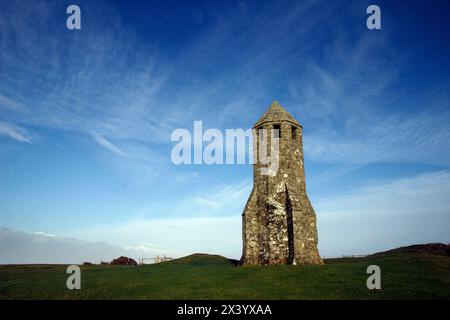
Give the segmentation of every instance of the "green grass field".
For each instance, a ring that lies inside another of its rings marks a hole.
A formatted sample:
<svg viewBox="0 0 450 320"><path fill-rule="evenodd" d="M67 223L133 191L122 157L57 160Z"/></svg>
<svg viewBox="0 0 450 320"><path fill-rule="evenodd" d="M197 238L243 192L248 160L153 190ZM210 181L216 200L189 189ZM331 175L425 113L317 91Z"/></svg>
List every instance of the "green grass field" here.
<svg viewBox="0 0 450 320"><path fill-rule="evenodd" d="M131 266L81 266L81 290L66 290L66 280L69 275L65 273L66 265L8 265L0 266L0 299L450 299L450 257L418 253L405 253L399 252L378 255L362 258L326 260L326 266L272 266L238 267L224 257L198 254L168 262L153 265ZM368 290L366 286L366 267L373 264L380 266L381 270L382 290Z"/></svg>

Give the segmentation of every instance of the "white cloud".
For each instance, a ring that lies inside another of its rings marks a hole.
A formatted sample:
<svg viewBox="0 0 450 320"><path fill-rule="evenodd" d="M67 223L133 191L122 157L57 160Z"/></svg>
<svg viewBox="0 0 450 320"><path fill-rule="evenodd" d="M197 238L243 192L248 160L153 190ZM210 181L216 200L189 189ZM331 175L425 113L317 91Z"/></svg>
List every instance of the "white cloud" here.
<svg viewBox="0 0 450 320"><path fill-rule="evenodd" d="M126 156L125 152L124 152L116 146L109 141L104 137L99 135L94 135L93 138L95 142L96 142L103 147L113 153L120 156Z"/></svg>
<svg viewBox="0 0 450 320"><path fill-rule="evenodd" d="M29 264L41 263L46 264L50 263L63 264L80 264L86 261L91 262L98 263L102 261L109 261L122 255L131 257L138 261L138 258L142 256L142 252L131 248L128 249L102 242L90 242L74 239L51 236L42 232L38 232L35 234L30 234L23 232L0 228L0 264ZM155 252L147 251L146 254L154 256Z"/></svg>
<svg viewBox="0 0 450 320"><path fill-rule="evenodd" d="M199 178L200 176L199 172L189 171L188 172L184 172L177 174L175 180L176 178L177 183L188 183L193 181Z"/></svg>
<svg viewBox="0 0 450 320"><path fill-rule="evenodd" d="M188 192L186 196L178 202L174 211L175 214L181 216L225 216L241 214L243 209L252 189L252 181L245 180L240 182L232 184L223 184L216 186L204 186L200 192Z"/></svg>
<svg viewBox="0 0 450 320"><path fill-rule="evenodd" d="M387 181L378 181L336 197L324 199L317 199L313 201L318 219L320 253L327 256L335 256L343 254L363 254L375 252L405 245L432 242L441 242L448 243L450 239L450 172L445 171L418 175L413 177Z"/></svg>
<svg viewBox="0 0 450 320"><path fill-rule="evenodd" d="M331 133L321 133L305 135L304 140L305 155L314 160L327 163L335 163L358 164L384 162L420 162L444 165L450 164L450 130L448 125L450 118L450 112L440 112L434 113L426 112L403 118L392 116L380 121L372 123L362 132L348 134L344 132L338 135Z"/></svg>
<svg viewBox="0 0 450 320"><path fill-rule="evenodd" d="M242 182L234 184L220 186L211 188L203 197L198 198L202 204L212 205L216 207L223 208L228 206L232 203L237 201L242 202L243 200L246 201L251 192L252 186L252 182L248 181L242 181Z"/></svg>
<svg viewBox="0 0 450 320"><path fill-rule="evenodd" d="M450 198L447 193L450 188L450 172L444 171L418 175L414 177L387 181L377 181L337 197L313 200L318 219L319 243L321 254L328 257L346 254L368 254L405 245L432 242L450 242ZM50 241L71 238L82 239L81 244L77 242L76 249L71 249L79 261L84 260L98 261L112 258L119 254L128 255L136 259L165 254L174 258L198 252L218 254L231 258L239 259L242 251L241 217L239 213L231 216L140 219L129 220L122 223L98 225L79 229L54 232L57 236L51 237L41 232L32 236L30 242L39 246L39 250L33 253L32 247L5 240L9 234L3 230L0 234L0 252L4 263L11 261L31 261L68 263L72 261L66 247L73 248L71 240L55 247ZM106 248L88 243L111 242Z"/></svg>
<svg viewBox="0 0 450 320"><path fill-rule="evenodd" d="M1 94L0 95L0 111L7 111L18 112L24 112L28 109L25 106L20 103L13 100Z"/></svg>
<svg viewBox="0 0 450 320"><path fill-rule="evenodd" d="M38 236L47 237L53 238L56 237L52 234L43 232L35 232L34 235Z"/></svg>
<svg viewBox="0 0 450 320"><path fill-rule="evenodd" d="M450 198L447 193L450 188L450 172L444 171L389 181L373 181L370 185L359 188L337 197L313 200L318 219L319 245L322 256L339 256L343 254L367 254L411 244L431 242L450 242ZM105 240L114 244L131 248L140 248L144 252L148 247L157 252L177 257L196 252L204 252L221 254L228 257L239 259L242 246L241 231L241 215L239 210L239 215L213 217L209 216L197 217L149 219L139 219L113 225L101 225L83 229L67 231L64 235L94 241ZM224 188L227 192L236 188ZM237 192L228 192L232 195Z"/></svg>
<svg viewBox="0 0 450 320"><path fill-rule="evenodd" d="M223 255L230 258L240 258L242 248L241 231L241 215L224 217L202 217L180 218L138 219L118 224L108 225L98 225L86 228L61 232L60 236L72 237L89 241L104 241L119 246L137 250L143 254L150 252L177 257L199 252Z"/></svg>
<svg viewBox="0 0 450 320"><path fill-rule="evenodd" d="M208 200L201 197L197 197L199 198L195 198L195 200L198 204L213 208L217 208L219 205L219 203L215 201Z"/></svg>
<svg viewBox="0 0 450 320"><path fill-rule="evenodd" d="M68 130L90 135L95 131L98 143L117 155L128 153L127 148L146 147L157 150L156 144L169 141L170 132L177 127L190 125L196 116L215 126L249 126L258 118L267 104L273 99L273 82L287 85L290 93L282 101L293 114L306 118L305 155L319 161L338 163L362 163L382 161L439 161L446 164L450 163L450 153L441 150L449 149L449 129L442 124L449 120L449 114L443 114L442 122L437 115L401 114L394 119L384 117L391 112L378 109L379 97L397 81L400 58L389 45L388 39L373 42L365 36L349 42L340 32L342 24L335 12L336 7L347 7L349 14L355 14L355 5L304 2L287 6L263 6L254 11L243 7L235 8L239 14L221 12L212 26L184 48L182 53L169 62L158 59L158 50L142 41L134 31L123 26L120 13L106 4L89 7L93 19L92 32L84 32L82 37L73 38L64 55L59 51L61 39L47 31L55 7L44 3L31 6L15 3L5 8L0 24L0 39L15 39L15 50L10 50L10 42L0 42L0 58L7 68L0 76L0 82L27 105L33 105L33 111L17 112L7 121ZM150 165L137 161L130 165L110 160L109 165L123 168L134 176L154 175ZM335 28L328 45L323 43L322 28L332 23ZM36 83L30 82L34 74L44 74L46 81ZM299 78L286 76L293 67L302 71ZM0 94L0 102L12 107L14 100ZM31 86L40 96L35 101L27 94ZM113 21L111 29L104 30L103 20ZM15 70L21 70L23 81L14 76ZM321 14L311 16L310 10L320 8ZM267 19L268 13L274 10L279 14ZM228 61L233 50L240 54ZM216 68L227 60L226 69ZM39 23L35 23L35 13L39 11ZM120 149L110 141L121 141ZM310 55L318 48L324 48L316 55ZM42 34L50 37L42 44ZM72 59L70 64L65 63L68 55ZM323 57L319 62L314 57Z"/></svg>
<svg viewBox="0 0 450 320"><path fill-rule="evenodd" d="M136 261L140 258L151 258L157 255L164 255L175 258L198 252L204 253L219 254L231 258L240 259L242 246L241 241L241 217L237 216L223 217L184 218L160 219L139 219L112 225L98 225L82 229L58 232L56 237L43 232L32 234L0 228L0 263L72 263L109 261L121 255L133 257Z"/></svg>
<svg viewBox="0 0 450 320"><path fill-rule="evenodd" d="M0 121L0 135L3 135L13 139L20 142L32 143L32 139L27 134L26 130L23 128L13 124L2 121Z"/></svg>
<svg viewBox="0 0 450 320"><path fill-rule="evenodd" d="M445 171L419 175L414 177L387 181L375 181L370 185L359 188L337 197L322 199L317 199L313 202L318 218L319 246L322 256L339 256L343 254L368 254L405 245L432 242L450 242L450 198L447 193L450 188L450 172ZM60 235L92 241L106 241L116 245L134 249L144 254L150 251L177 257L197 252L215 253L239 260L242 247L240 211L239 215L211 217L212 216L198 217L145 219L138 219L114 225L100 225L65 232Z"/></svg>

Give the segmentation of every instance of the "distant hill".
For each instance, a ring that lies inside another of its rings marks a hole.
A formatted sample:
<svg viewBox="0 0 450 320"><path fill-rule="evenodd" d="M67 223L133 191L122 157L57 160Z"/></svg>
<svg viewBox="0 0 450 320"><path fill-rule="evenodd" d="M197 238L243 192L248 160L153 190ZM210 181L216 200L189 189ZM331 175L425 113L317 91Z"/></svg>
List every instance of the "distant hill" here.
<svg viewBox="0 0 450 320"><path fill-rule="evenodd" d="M117 266L103 265L81 266L82 276L82 290L67 290L65 286L67 277L65 265L10 265L0 266L0 299L450 299L450 257L443 254L448 246L440 244L429 244L400 248L360 258L327 259L325 266L309 265L236 267L237 262L218 255L196 254L158 264L135 266ZM381 269L381 290L368 290L366 286L367 275L366 270L369 265L378 265Z"/></svg>
<svg viewBox="0 0 450 320"><path fill-rule="evenodd" d="M186 264L200 266L223 265L229 265L236 266L239 261L233 259L229 259L219 255L214 255L202 253L196 253L184 257L165 262L167 264Z"/></svg>
<svg viewBox="0 0 450 320"><path fill-rule="evenodd" d="M421 253L437 255L444 256L450 256L450 245L441 243L431 243L427 244L421 244L401 247L387 251L374 254L375 255L395 254L398 253Z"/></svg>

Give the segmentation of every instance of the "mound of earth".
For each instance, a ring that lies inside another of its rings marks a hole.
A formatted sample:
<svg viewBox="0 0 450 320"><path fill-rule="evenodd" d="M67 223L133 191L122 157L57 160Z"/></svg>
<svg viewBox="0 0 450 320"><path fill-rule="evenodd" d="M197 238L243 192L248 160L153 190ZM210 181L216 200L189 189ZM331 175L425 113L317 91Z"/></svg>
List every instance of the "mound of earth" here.
<svg viewBox="0 0 450 320"><path fill-rule="evenodd" d="M123 256L122 256L118 258L113 260L110 264L113 265L137 265L137 263L134 259Z"/></svg>
<svg viewBox="0 0 450 320"><path fill-rule="evenodd" d="M176 259L168 262L170 264L185 264L201 266L201 265L205 266L218 265L237 265L238 261L226 258L222 256L218 255L207 254L201 253L196 253L191 255Z"/></svg>
<svg viewBox="0 0 450 320"><path fill-rule="evenodd" d="M427 244L421 244L402 247L390 250L385 252L381 252L374 255L394 253L422 253L443 256L450 256L450 244L436 243L431 243Z"/></svg>

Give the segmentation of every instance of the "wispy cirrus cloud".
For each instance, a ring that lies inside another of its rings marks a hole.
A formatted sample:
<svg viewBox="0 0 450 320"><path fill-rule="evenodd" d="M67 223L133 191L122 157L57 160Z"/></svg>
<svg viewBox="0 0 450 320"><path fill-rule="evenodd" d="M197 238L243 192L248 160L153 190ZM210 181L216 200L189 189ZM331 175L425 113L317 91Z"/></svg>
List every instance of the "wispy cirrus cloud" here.
<svg viewBox="0 0 450 320"><path fill-rule="evenodd" d="M400 246L418 243L437 242L449 243L450 239L450 198L447 193L450 188L450 172L445 171L421 174L406 178L381 181L374 181L345 193L331 197L315 199L314 203L318 219L319 237L319 243L323 254L327 256L338 256L344 254L367 254Z"/></svg>
<svg viewBox="0 0 450 320"><path fill-rule="evenodd" d="M382 162L420 162L448 166L450 162L450 129L448 125L450 121L450 112L444 111L440 112L422 112L406 119L394 116L386 116L385 120L369 124L364 132L355 133L327 134L310 134L305 136L305 154L311 159L327 163L360 164Z"/></svg>
<svg viewBox="0 0 450 320"><path fill-rule="evenodd" d="M2 135L10 138L20 142L32 143L32 140L25 129L21 127L11 123L3 122L5 121L0 121L0 135Z"/></svg>
<svg viewBox="0 0 450 320"><path fill-rule="evenodd" d="M256 8L248 4L236 5L220 12L210 8L203 15L212 18L212 25L186 45L182 52L169 60L159 55L158 47L141 39L136 31L125 26L119 12L105 3L92 4L82 3L83 8L89 13L90 27L78 33L63 32L59 34L52 33L59 6L56 1L40 5L33 10L17 1L5 7L1 27L0 49L4 70L1 75L0 100L11 106L11 96L34 108L13 113L3 113L4 119L9 122L68 130L91 136L93 132L112 141L120 140L122 144L140 144L163 157L169 157L158 149L160 145L169 143L170 132L177 127L189 127L193 120L203 119L206 125L216 127L250 127L273 99L278 99L305 124L305 154L315 160L326 162L370 162L403 160L405 152L418 158L430 158L428 150L414 142L423 137L413 130L414 123L425 121L430 128L442 128L439 117L424 112L410 113L393 109L391 118L386 117L393 100L403 105L409 101L400 98L405 92L392 90L399 80L399 71L404 65L404 55L395 50L388 35L384 33L374 39L362 31L350 39L336 10L345 9L351 19L359 18L356 3L342 4L309 1L301 3L265 4ZM390 128L385 125L404 128L396 142L381 134ZM428 141L444 140L439 130L431 130L425 134ZM12 77L13 70L20 70L21 78ZM386 91L390 91L390 102L382 99ZM110 146L110 150L119 157L123 154ZM414 141L400 148L395 144ZM7 50L14 41L17 50ZM434 147L434 152L446 146L441 144ZM48 41L42 42L41 34L46 34ZM31 59L21 58L21 53L30 55ZM325 28L328 39L321 36ZM321 15L310 15L320 9ZM40 80L35 79L34 74L41 74ZM101 27L107 20L109 28ZM448 119L448 112L440 116ZM404 137L410 128L410 137ZM41 13L34 18L36 9ZM444 162L450 163L447 154Z"/></svg>
<svg viewBox="0 0 450 320"><path fill-rule="evenodd" d="M223 217L187 217L151 219L137 219L123 222L119 224L103 225L97 225L86 228L61 232L61 237L69 237L94 242L100 239L114 245L140 251L142 255L148 256L152 253L165 254L174 257L178 257L198 252L220 254L230 258L240 259L241 250L241 215Z"/></svg>
<svg viewBox="0 0 450 320"><path fill-rule="evenodd" d="M94 141L106 149L117 155L121 156L125 156L126 154L119 148L113 144L104 137L99 135L94 135L93 137Z"/></svg>
<svg viewBox="0 0 450 320"><path fill-rule="evenodd" d="M346 254L367 254L411 244L440 241L445 243L449 241L450 211L450 200L446 191L450 188L450 173L446 171L422 174L407 178L379 181L375 181L340 195L313 200L318 220L319 244L323 256L334 257ZM116 245L140 251L142 256L149 251L172 255L176 257L197 252L205 252L221 254L227 257L239 259L241 252L241 213L224 216L202 216L154 218L139 218L115 224L94 225L89 227L61 232L59 236L76 238L91 241L103 240ZM234 195L239 193L238 188L229 186L222 191Z"/></svg>
<svg viewBox="0 0 450 320"><path fill-rule="evenodd" d="M178 192L174 194L169 194L169 201L154 203L145 207L137 213L137 218L145 218L162 216L171 218L178 217L194 218L195 217L227 217L241 214L252 188L252 182L249 180L244 180L234 183L233 182L227 183L222 182L213 185L203 178L195 178L200 180L195 183L191 181L181 186L184 192ZM177 200L172 202L172 196Z"/></svg>
<svg viewBox="0 0 450 320"><path fill-rule="evenodd" d="M205 190L194 198L194 202L192 205L192 199L189 197L184 204L180 206L179 211L184 210L188 207L192 207L194 215L221 215L225 216L227 215L241 213L242 210L247 200L252 188L252 181L242 181L234 184L224 184Z"/></svg>
<svg viewBox="0 0 450 320"><path fill-rule="evenodd" d="M0 111L13 112L24 112L26 111L26 107L22 104L16 101L1 94L0 95Z"/></svg>
<svg viewBox="0 0 450 320"><path fill-rule="evenodd" d="M29 108L1 114L7 119L21 124L66 130L89 135L93 132L116 139L131 138L149 142L160 139L161 127L151 116L157 107L154 95L161 87L165 76L158 68L155 50L141 42L134 32L122 24L121 17L111 6L101 2L94 4L86 2L81 3L87 18L94 22L77 34L64 29L64 25L59 33L50 32L55 28L59 10L65 8L55 0L47 3L31 6L18 2L13 2L3 7L0 28L0 42L2 67L0 93L0 103L12 107L14 102L6 96L16 97ZM44 33L47 41L41 41ZM105 22L110 28L103 28ZM15 50L11 50L13 42ZM12 76L19 73L20 77ZM133 51L128 50L132 46Z"/></svg>
<svg viewBox="0 0 450 320"><path fill-rule="evenodd" d="M180 170L170 163L170 131L180 127L191 129L193 120L203 120L205 127L226 128L246 128L252 125L272 100L279 100L304 126L304 147L307 160L335 165L318 179L322 185L367 163L415 161L449 166L449 86L440 79L438 84L432 80L445 78L445 68L423 81L423 69L410 69L426 63L416 46L398 46L394 37L397 30L396 20L383 15L390 32L370 33L365 26L365 9L361 2L293 1L257 3L243 2L203 7L201 24L194 28L186 28L182 41L172 46L173 34L162 29L160 36L154 38L145 23L131 23L128 14L103 1L80 1L85 25L80 32L69 32L64 25L65 3L50 0L45 2L17 1L0 1L0 117L3 128L0 134L20 142L35 142L31 135L42 129L42 136L59 144L84 143L83 152L92 151L99 163L119 174L99 175L103 183L93 186L97 193L99 186L105 189L105 195L93 200L104 211L115 211L118 199L107 195L112 186L119 188L126 204L119 216L130 230L122 230L117 226L106 226L98 235L93 227L89 236L113 237L116 229L123 233L122 245L141 249L159 247L170 252L196 229L199 237L183 253L202 249L212 230L198 230L196 223L208 229L208 223L219 231L221 222L240 234L240 225L233 220L211 218L240 215L251 190L251 181L242 181L251 170L243 172L232 166L221 172L216 166L213 174L204 166ZM356 206L368 203L374 208L362 224L365 228L387 197L383 190L374 187L367 190L355 189L350 201L341 197L332 203L323 199L318 203L319 225L321 207L337 216L355 201ZM395 211L410 202L427 211L426 202L403 195L401 189L418 182L418 178L393 185L380 180L376 183L400 198L389 200ZM328 244L333 244L354 220L327 227ZM145 208L140 214L144 223L126 223L127 209L136 205ZM69 205L79 211L89 211L89 204L72 202L71 190L61 193L61 201ZM59 184L62 170L53 170L52 161L40 161L43 171ZM447 205L440 197L449 187L435 176L439 186L430 197ZM184 235L168 243L155 241L186 227ZM142 195L136 199L136 188L123 188L122 175L141 187ZM10 176L11 182L23 187L39 182ZM338 248L337 253L359 253L351 245ZM50 222L45 205L33 209ZM151 21L159 19L157 10L150 10L145 18ZM5 204L16 212L23 212L19 202ZM442 214L442 206L431 207L430 213ZM79 151L75 156L90 161L91 157ZM146 219L150 216L171 217L162 221ZM403 228L406 239L424 240L429 238L414 238ZM15 169L16 156L12 154L9 167ZM96 164L86 164L87 172L96 170ZM417 54L417 61L408 61L409 54ZM48 156L57 161L62 151ZM79 224L88 225L94 220L90 217ZM76 192L87 183L80 180ZM365 237L367 248L374 248ZM36 197L34 189L27 196ZM3 213L4 221L12 221ZM5 192L4 199L12 198ZM65 136L55 132L71 133Z"/></svg>
<svg viewBox="0 0 450 320"><path fill-rule="evenodd" d="M217 208L219 205L220 204L216 201L206 199L202 197L198 197L194 199L199 205L213 208Z"/></svg>
<svg viewBox="0 0 450 320"><path fill-rule="evenodd" d="M450 166L450 128L447 124L450 120L450 98L449 83L441 83L435 86L421 88L417 91L405 91L400 73L406 66L407 55L388 48L394 47L387 36L381 36L375 41L371 38L362 36L351 42L344 39L340 33L324 46L329 48L320 63L314 56L309 56L305 62L305 73L290 80L288 104L296 105L294 113L298 112L300 121L305 124L304 136L305 156L317 162L345 165L353 165L384 162L421 162L446 166ZM383 53L384 58L372 59L374 52Z"/></svg>

